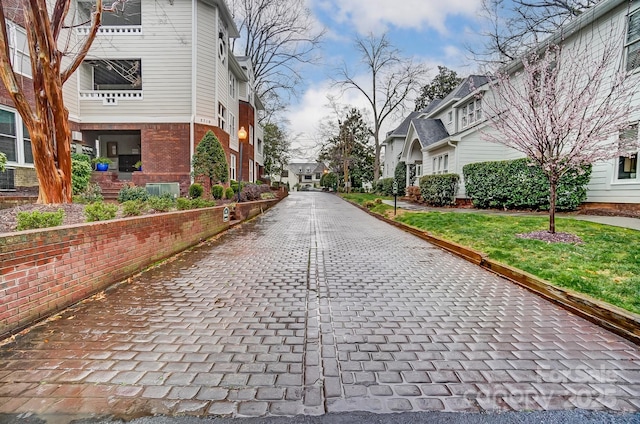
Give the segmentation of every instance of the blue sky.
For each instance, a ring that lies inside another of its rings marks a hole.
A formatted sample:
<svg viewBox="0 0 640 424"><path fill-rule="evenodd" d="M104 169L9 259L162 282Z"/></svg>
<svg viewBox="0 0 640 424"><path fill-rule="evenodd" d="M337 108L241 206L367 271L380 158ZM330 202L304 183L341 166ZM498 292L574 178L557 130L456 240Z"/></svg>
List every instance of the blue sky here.
<svg viewBox="0 0 640 424"><path fill-rule="evenodd" d="M344 61L350 68L357 65L358 59L353 47L353 38L355 34L365 35L371 32L378 35L386 31L390 40L404 55L427 64L431 71L427 81L435 75L439 64L455 70L463 76L477 71L477 67L469 57L466 45L477 44L482 22L478 13L481 0L307 0L318 22L327 29L327 35L322 46L320 65L307 67L302 71L305 78L299 99L295 100L286 117L290 123L290 132L297 135L292 147L301 147L308 159L314 159L315 149L319 142L318 125L321 118L332 113L327 107L327 94L337 95L339 90L330 88L330 78L332 71ZM340 98L340 103L365 107L365 102L353 90ZM398 120L389 120L383 128L384 132L398 125Z"/></svg>

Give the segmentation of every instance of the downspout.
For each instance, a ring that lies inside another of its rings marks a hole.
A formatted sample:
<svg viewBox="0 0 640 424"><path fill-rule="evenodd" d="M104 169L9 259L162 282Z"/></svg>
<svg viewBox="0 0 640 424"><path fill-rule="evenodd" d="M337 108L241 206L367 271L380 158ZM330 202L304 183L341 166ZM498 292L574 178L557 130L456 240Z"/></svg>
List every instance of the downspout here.
<svg viewBox="0 0 640 424"><path fill-rule="evenodd" d="M194 183L192 158L195 152L195 125L196 103L196 88L197 66L197 18L197 0L192 0L192 58L191 81L191 113L189 125L190 149L189 157L190 179L191 183Z"/></svg>

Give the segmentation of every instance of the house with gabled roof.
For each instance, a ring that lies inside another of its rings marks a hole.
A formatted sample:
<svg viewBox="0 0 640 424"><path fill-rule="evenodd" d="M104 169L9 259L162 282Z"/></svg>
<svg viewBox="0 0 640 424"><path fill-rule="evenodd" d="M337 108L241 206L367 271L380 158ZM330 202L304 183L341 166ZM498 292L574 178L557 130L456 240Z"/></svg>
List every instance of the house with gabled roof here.
<svg viewBox="0 0 640 424"><path fill-rule="evenodd" d="M491 90L491 82L487 76L470 75L444 99L436 101L434 106L428 105L429 113L413 113L390 135L405 136L401 154L394 153L389 159L406 161L408 175L415 171L417 176L446 173L456 173L462 178L457 198L466 198L462 169L466 164L487 161L517 159L525 155L503 145L489 142L483 139L482 132L495 131L488 126L483 103L487 97L481 95ZM604 0L564 26L546 42L551 43L563 43L570 47L577 37L592 39L591 48L598 49L602 45L594 41L605 34L620 35L620 60L611 63L611 74L621 67L633 73L632 78L640 78L640 2L627 0ZM640 209L640 168L637 153L629 157L621 157L593 164L591 180L587 187L587 206L613 205L619 208ZM631 136L637 137L640 112L635 112L629 119ZM510 72L515 72L522 66L516 61L505 68ZM633 101L640 102L640 89ZM407 182L417 184L418 178ZM394 147L398 141L393 139Z"/></svg>

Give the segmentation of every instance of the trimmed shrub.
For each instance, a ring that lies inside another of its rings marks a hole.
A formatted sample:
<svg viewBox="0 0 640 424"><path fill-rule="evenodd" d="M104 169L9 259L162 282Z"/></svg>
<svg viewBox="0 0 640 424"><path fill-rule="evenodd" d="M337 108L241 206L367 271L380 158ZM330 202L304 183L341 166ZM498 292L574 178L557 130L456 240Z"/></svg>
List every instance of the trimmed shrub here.
<svg viewBox="0 0 640 424"><path fill-rule="evenodd" d="M125 201L122 205L122 211L124 216L138 216L142 214L146 209L146 204L139 200L131 200Z"/></svg>
<svg viewBox="0 0 640 424"><path fill-rule="evenodd" d="M89 183L88 187L81 193L76 196L73 196L73 201L77 203L84 204L92 203L98 201L103 201L102 191L99 185L95 183Z"/></svg>
<svg viewBox="0 0 640 424"><path fill-rule="evenodd" d="M101 221L109 220L115 218L118 208L115 204L107 204L101 201L100 201L87 205L84 209L84 213L86 218L88 222Z"/></svg>
<svg viewBox="0 0 640 424"><path fill-rule="evenodd" d="M525 158L509 161L502 161L484 162L465 165L463 169L466 195L472 200L474 207L481 208L519 209L548 210L550 205L549 198L550 194L548 181L540 167L533 165L529 159ZM557 210L575 210L580 204L586 200L586 186L590 180L591 166L585 166L580 169L571 170L561 178L557 188Z"/></svg>
<svg viewBox="0 0 640 424"><path fill-rule="evenodd" d="M439 175L431 175L423 176L420 180L420 194L426 203L433 206L446 206L455 204L455 197L458 190L459 178L459 174L441 174Z"/></svg>
<svg viewBox="0 0 640 424"><path fill-rule="evenodd" d="M195 183L190 185L189 190L189 197L193 198L197 198L201 197L204 192L204 189L202 185L198 183Z"/></svg>
<svg viewBox="0 0 640 424"><path fill-rule="evenodd" d="M72 191L73 195L78 195L84 192L87 188L90 181L92 170L90 157L86 155L73 153L71 156L72 170Z"/></svg>
<svg viewBox="0 0 640 424"><path fill-rule="evenodd" d="M212 207L216 206L216 202L212 200L209 200L201 198L196 198L198 199L192 199L191 204L191 209L195 209L202 208Z"/></svg>
<svg viewBox="0 0 640 424"><path fill-rule="evenodd" d="M176 199L176 206L177 210L187 210L191 209L191 199L181 197Z"/></svg>
<svg viewBox="0 0 640 424"><path fill-rule="evenodd" d="M228 187L225 191L224 196L225 198L230 200L234 198L235 194L234 190L230 187Z"/></svg>
<svg viewBox="0 0 640 424"><path fill-rule="evenodd" d="M375 198L374 201L375 204L382 204L383 202L381 198Z"/></svg>
<svg viewBox="0 0 640 424"><path fill-rule="evenodd" d="M398 162L398 163L395 169L394 176L398 184L398 196L405 196L405 187L407 186L406 175L407 168L405 162Z"/></svg>
<svg viewBox="0 0 640 424"><path fill-rule="evenodd" d="M173 198L169 192L164 195L160 196L150 196L147 202L148 207L153 210L157 212L166 212L172 209L175 202Z"/></svg>
<svg viewBox="0 0 640 424"><path fill-rule="evenodd" d="M53 227L61 225L64 219L65 214L63 210L61 209L55 212L42 212L38 211L26 212L19 212L17 215L17 231Z"/></svg>
<svg viewBox="0 0 640 424"><path fill-rule="evenodd" d="M211 193L213 198L217 200L222 199L224 192L224 187L220 185L214 185L211 189Z"/></svg>
<svg viewBox="0 0 640 424"><path fill-rule="evenodd" d="M139 200L144 202L149 199L149 195L145 188L131 185L123 187L120 191L118 195L118 199L117 199L119 203L123 203L130 200Z"/></svg>
<svg viewBox="0 0 640 424"><path fill-rule="evenodd" d="M241 185L238 181L232 180L230 182L230 189L231 187L234 191L234 193L238 193L239 189L239 188Z"/></svg>
<svg viewBox="0 0 640 424"><path fill-rule="evenodd" d="M376 183L376 192L382 195L388 196L392 196L393 194L393 185L394 179L392 178L385 178L378 180Z"/></svg>
<svg viewBox="0 0 640 424"><path fill-rule="evenodd" d="M368 200L362 203L363 206L368 209L371 209L376 206L376 203L374 201Z"/></svg>

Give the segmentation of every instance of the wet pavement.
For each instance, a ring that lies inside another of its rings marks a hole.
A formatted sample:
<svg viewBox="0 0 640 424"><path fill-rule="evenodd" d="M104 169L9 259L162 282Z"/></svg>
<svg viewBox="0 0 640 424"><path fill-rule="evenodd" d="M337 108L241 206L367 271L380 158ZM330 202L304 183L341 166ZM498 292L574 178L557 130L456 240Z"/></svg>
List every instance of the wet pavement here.
<svg viewBox="0 0 640 424"><path fill-rule="evenodd" d="M295 193L259 218L69 310L0 348L0 414L11 414L17 420L38 416L55 423L81 417L112 416L128 419L150 415L181 415L246 417L318 415L358 411L379 413L427 411L461 412L587 410L635 412L640 410L640 351L637 346L555 306L509 282L376 219L329 193Z"/></svg>

